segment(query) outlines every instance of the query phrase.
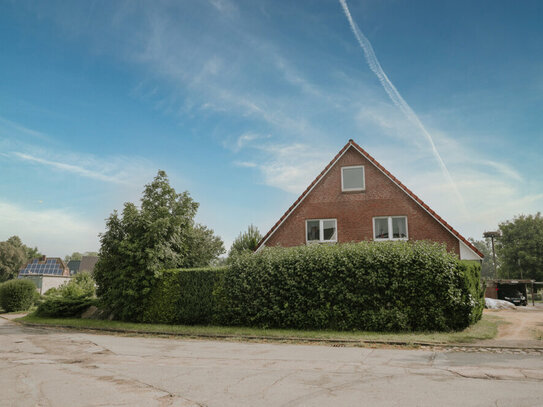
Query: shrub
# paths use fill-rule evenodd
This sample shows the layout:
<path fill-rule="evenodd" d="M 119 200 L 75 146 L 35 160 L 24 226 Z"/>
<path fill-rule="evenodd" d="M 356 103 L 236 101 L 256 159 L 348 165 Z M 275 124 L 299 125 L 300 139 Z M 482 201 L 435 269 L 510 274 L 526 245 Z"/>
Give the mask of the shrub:
<path fill-rule="evenodd" d="M 237 256 L 225 273 L 221 285 L 215 290 L 216 302 L 221 305 L 217 315 L 218 321 L 223 324 L 281 328 L 389 331 L 414 330 L 444 330 L 463 329 L 480 318 L 483 293 L 479 283 L 480 267 L 462 263 L 442 245 L 426 242 L 390 242 L 384 243 L 365 242 L 353 244 L 304 246 L 292 248 L 266 248 L 258 253 Z"/>
<path fill-rule="evenodd" d="M 36 315 L 47 317 L 71 317 L 80 316 L 89 306 L 98 304 L 95 298 L 95 285 L 92 277 L 89 273 L 83 272 L 75 275 L 68 283 L 56 288 L 53 288 L 47 291 L 44 296 L 44 301 L 40 303 L 36 311 Z"/>
<path fill-rule="evenodd" d="M 36 316 L 47 317 L 58 317 L 63 318 L 74 317 L 78 317 L 92 305 L 98 305 L 98 300 L 94 298 L 84 297 L 67 298 L 63 297 L 49 297 L 39 305 L 36 311 Z"/>
<path fill-rule="evenodd" d="M 209 324 L 213 321 L 217 305 L 213 293 L 224 272 L 225 268 L 199 268 L 195 269 L 168 270 L 164 272 L 152 289 L 147 301 L 143 318 L 144 322 L 179 324 Z"/>
<path fill-rule="evenodd" d="M 34 303 L 38 296 L 35 284 L 31 280 L 25 279 L 17 279 L 5 282 L 0 285 L 0 305 L 6 312 L 25 311 L 29 309 Z"/>

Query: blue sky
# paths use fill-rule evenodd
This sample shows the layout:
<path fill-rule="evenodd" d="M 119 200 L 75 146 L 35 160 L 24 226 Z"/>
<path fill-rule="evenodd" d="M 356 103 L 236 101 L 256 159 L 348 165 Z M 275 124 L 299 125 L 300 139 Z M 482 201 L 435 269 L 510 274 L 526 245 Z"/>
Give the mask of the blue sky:
<path fill-rule="evenodd" d="M 300 1 L 296 2 L 211 0 L 207 1 L 90 1 L 54 2 L 0 1 L 0 241 L 14 234 L 51 256 L 99 249 L 97 234 L 104 230 L 104 218 L 127 201 L 138 201 L 144 184 L 152 180 L 158 169 L 165 169 L 177 191 L 188 190 L 200 206 L 196 220 L 214 229 L 229 247 L 234 238 L 252 222 L 265 233 L 350 137 L 355 140 L 466 237 L 480 238 L 482 232 L 515 215 L 543 211 L 543 113 L 543 4 L 539 1 L 347 1 L 348 10 L 364 41 L 360 44 L 339 1 Z M 372 47 L 380 67 L 372 69 L 368 44 Z"/>

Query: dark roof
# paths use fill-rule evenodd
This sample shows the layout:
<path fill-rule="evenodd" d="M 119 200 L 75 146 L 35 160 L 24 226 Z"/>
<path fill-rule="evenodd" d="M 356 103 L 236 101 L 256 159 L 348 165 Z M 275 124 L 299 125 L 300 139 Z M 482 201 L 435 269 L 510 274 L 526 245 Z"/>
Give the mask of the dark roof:
<path fill-rule="evenodd" d="M 77 273 L 79 270 L 81 262 L 81 260 L 70 260 L 67 265 L 68 269 L 69 269 L 71 274 Z"/>
<path fill-rule="evenodd" d="M 95 265 L 99 258 L 98 256 L 83 256 L 81 262 L 79 269 L 79 273 L 85 271 L 91 273 L 93 272 Z"/>
<path fill-rule="evenodd" d="M 70 275 L 69 270 L 62 259 L 57 257 L 51 258 L 47 258 L 44 256 L 40 259 L 34 259 L 28 262 L 21 268 L 19 272 L 19 276 L 26 275 L 54 275 L 61 276 L 63 275 L 68 276 Z"/>
<path fill-rule="evenodd" d="M 381 171 L 392 181 L 443 226 L 458 239 L 460 240 L 473 251 L 483 259 L 484 256 L 478 249 L 451 226 L 416 195 L 387 170 L 361 147 L 351 139 L 336 155 L 298 198 L 287 210 L 283 215 L 260 241 L 257 246 L 256 250 L 258 250 L 277 229 L 283 222 L 294 210 L 298 205 L 309 193 L 313 188 L 323 177 L 328 171 L 349 148 L 354 148 L 376 167 Z"/>

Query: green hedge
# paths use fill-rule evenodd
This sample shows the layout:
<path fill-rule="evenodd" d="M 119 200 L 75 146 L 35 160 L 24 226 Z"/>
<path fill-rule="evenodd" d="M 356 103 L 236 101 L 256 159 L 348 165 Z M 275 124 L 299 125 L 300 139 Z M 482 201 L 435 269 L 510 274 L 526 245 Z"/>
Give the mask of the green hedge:
<path fill-rule="evenodd" d="M 235 258 L 229 267 L 165 271 L 151 291 L 143 318 L 145 322 L 185 324 L 215 324 L 283 328 L 388 331 L 456 330 L 464 328 L 480 319 L 484 302 L 484 291 L 480 283 L 480 267 L 477 263 L 460 261 L 440 244 L 424 242 L 396 242 L 384 243 L 364 242 L 353 244 L 304 246 L 293 248 L 267 248 L 255 254 L 249 253 Z"/>
<path fill-rule="evenodd" d="M 293 248 L 267 248 L 255 254 L 242 255 L 232 261 L 221 286 L 216 292 L 220 294 L 220 309 L 216 319 L 223 324 L 281 328 L 387 331 L 420 330 L 451 330 L 462 329 L 479 319 L 483 295 L 479 282 L 480 267 L 461 263 L 441 245 L 427 242 L 392 242 L 384 243 L 364 242 L 354 244 L 301 246 Z"/>
<path fill-rule="evenodd" d="M 153 288 L 147 300 L 143 317 L 143 322 L 178 324 L 209 324 L 213 322 L 216 311 L 216 304 L 214 292 L 226 268 L 196 268 L 194 269 L 170 270 L 164 271 Z"/>
<path fill-rule="evenodd" d="M 39 297 L 36 286 L 30 279 L 15 279 L 4 282 L 0 286 L 0 307 L 3 308 L 5 312 L 24 311 L 29 309 Z"/>

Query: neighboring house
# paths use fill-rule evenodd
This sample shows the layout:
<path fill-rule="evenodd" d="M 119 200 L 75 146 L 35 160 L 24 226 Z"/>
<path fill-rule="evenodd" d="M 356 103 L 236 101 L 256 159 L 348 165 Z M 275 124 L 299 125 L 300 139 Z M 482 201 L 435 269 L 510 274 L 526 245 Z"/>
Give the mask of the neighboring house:
<path fill-rule="evenodd" d="M 73 275 L 80 271 L 79 270 L 81 262 L 81 260 L 69 260 L 67 266 L 70 272 L 70 275 Z"/>
<path fill-rule="evenodd" d="M 44 256 L 40 259 L 34 259 L 24 265 L 19 271 L 18 278 L 27 278 L 33 281 L 36 285 L 39 293 L 44 294 L 48 289 L 58 287 L 70 280 L 70 271 L 64 262 L 61 258 L 47 258 Z"/>
<path fill-rule="evenodd" d="M 80 272 L 87 272 L 92 274 L 95 266 L 99 258 L 98 256 L 83 256 L 81 260 L 70 260 L 68 263 L 68 267 L 70 271 L 70 275 L 76 274 Z"/>
<path fill-rule="evenodd" d="M 79 269 L 79 272 L 87 272 L 91 274 L 93 273 L 94 269 L 95 266 L 99 258 L 98 256 L 83 256 L 81 262 Z"/>
<path fill-rule="evenodd" d="M 446 222 L 356 143 L 350 139 L 348 142 L 263 238 L 258 244 L 257 251 L 265 246 L 295 246 L 314 243 L 334 243 L 367 241 L 416 240 L 428 240 L 445 243 L 448 250 L 457 254 L 463 260 L 482 260 L 483 254 Z"/>

